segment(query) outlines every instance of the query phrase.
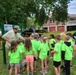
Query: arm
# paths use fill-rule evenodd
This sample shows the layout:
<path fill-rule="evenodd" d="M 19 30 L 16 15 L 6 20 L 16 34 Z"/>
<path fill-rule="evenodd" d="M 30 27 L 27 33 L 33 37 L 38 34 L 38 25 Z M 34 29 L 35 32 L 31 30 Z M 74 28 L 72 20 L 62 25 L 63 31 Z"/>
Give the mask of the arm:
<path fill-rule="evenodd" d="M 25 37 L 24 39 L 21 35 L 18 34 L 18 36 L 21 40 L 25 41 Z"/>
<path fill-rule="evenodd" d="M 11 43 L 10 39 L 5 36 L 2 36 L 3 39 L 8 42 Z"/>
<path fill-rule="evenodd" d="M 10 43 L 12 41 L 8 38 L 11 36 L 11 31 L 9 31 L 3 35 L 2 38 L 6 41 Z"/>
<path fill-rule="evenodd" d="M 33 53 L 35 58 L 37 59 L 37 57 L 34 51 Z"/>
<path fill-rule="evenodd" d="M 57 53 L 57 51 L 53 50 L 52 49 L 51 53 Z"/>

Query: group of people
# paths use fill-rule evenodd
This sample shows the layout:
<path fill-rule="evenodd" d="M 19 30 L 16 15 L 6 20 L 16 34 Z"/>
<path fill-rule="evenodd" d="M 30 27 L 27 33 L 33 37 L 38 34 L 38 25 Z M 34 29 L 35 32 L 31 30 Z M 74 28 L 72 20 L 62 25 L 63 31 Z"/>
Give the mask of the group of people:
<path fill-rule="evenodd" d="M 25 70 L 25 67 L 27 71 L 27 75 L 30 75 L 30 71 L 32 75 L 34 75 L 34 72 L 36 72 L 37 66 L 36 68 L 37 64 L 37 60 L 39 60 L 40 58 L 41 62 L 41 69 L 40 73 L 43 75 L 47 74 L 48 62 L 49 58 L 48 60 L 48 54 L 49 56 L 51 55 L 53 59 L 53 64 L 55 72 L 55 75 L 60 75 L 60 64 L 63 69 L 64 71 L 65 69 L 65 75 L 70 75 L 70 66 L 72 66 L 72 59 L 74 50 L 76 50 L 76 46 L 73 39 L 72 40 L 72 35 L 71 33 L 65 34 L 64 32 L 60 34 L 55 36 L 52 33 L 49 38 L 44 35 L 43 35 L 39 38 L 38 39 L 39 35 L 37 34 L 30 35 L 30 37 L 26 38 L 24 38 L 21 36 L 17 34 L 18 30 L 18 28 L 16 25 L 10 33 L 10 31 L 3 35 L 2 38 L 6 40 L 9 44 L 8 44 L 5 46 L 8 47 L 9 51 L 8 53 L 10 66 L 9 75 L 12 75 L 13 67 L 15 71 L 15 75 L 20 75 L 21 71 L 22 70 L 20 69 Z M 11 33 L 12 31 L 12 35 Z M 6 46 L 8 45 L 10 46 Z M 25 66 L 26 64 L 26 68 Z M 14 36 L 16 37 L 13 37 Z M 10 39 L 12 40 L 9 40 Z"/>

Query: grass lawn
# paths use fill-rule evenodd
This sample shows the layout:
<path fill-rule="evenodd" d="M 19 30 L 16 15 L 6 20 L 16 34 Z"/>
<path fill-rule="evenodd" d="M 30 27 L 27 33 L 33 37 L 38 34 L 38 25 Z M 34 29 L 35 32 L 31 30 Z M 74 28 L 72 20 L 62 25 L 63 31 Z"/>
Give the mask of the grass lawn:
<path fill-rule="evenodd" d="M 61 33 L 62 32 L 47 32 L 49 33 L 44 33 L 44 35 L 49 36 L 51 34 L 57 35 Z M 64 32 L 67 33 L 72 33 L 73 34 L 75 32 L 76 32 L 76 31 L 67 31 L 69 32 Z"/>
<path fill-rule="evenodd" d="M 9 71 L 7 68 L 7 65 L 4 65 L 3 62 L 3 57 L 2 53 L 3 55 L 2 50 L 0 50 L 0 75 L 8 75 Z M 48 73 L 45 75 L 55 75 L 53 67 L 52 63 L 53 65 L 52 60 L 53 59 L 49 59 L 48 68 Z M 71 75 L 76 75 L 76 54 L 75 57 L 73 59 L 73 67 L 71 69 Z M 37 72 L 33 74 L 36 75 L 42 75 L 40 73 L 41 67 L 41 63 L 39 59 L 37 62 Z M 27 75 L 26 72 L 22 74 L 20 75 Z M 62 71 L 61 69 L 61 75 L 64 75 Z M 7 59 L 7 61 L 8 61 L 8 60 Z M 13 73 L 13 75 L 14 75 L 14 74 Z"/>
<path fill-rule="evenodd" d="M 0 50 L 0 75 L 10 75 L 8 74 L 9 72 L 8 68 L 7 70 L 7 65 L 4 65 L 3 62 L 3 52 L 4 51 Z M 45 75 L 55 75 L 53 65 L 52 59 L 49 59 L 48 68 L 47 72 L 48 71 L 49 72 Z M 73 61 L 73 67 L 71 69 L 71 75 L 76 75 L 76 55 L 75 55 L 72 61 Z M 37 62 L 37 72 L 33 74 L 36 75 L 42 75 L 40 73 L 41 67 L 41 63 L 39 59 Z M 59 32 L 55 33 L 57 32 L 53 32 L 53 34 L 59 34 Z M 20 75 L 27 75 L 26 72 L 22 74 Z M 61 75 L 64 75 L 62 71 L 61 69 Z M 48 35 L 52 33 L 47 33 L 46 35 L 48 36 Z M 7 61 L 8 63 L 8 59 L 7 57 Z M 72 34 L 74 32 L 73 30 Z M 6 54 L 7 56 L 7 53 Z M 13 75 L 14 75 L 14 74 L 13 73 Z"/>

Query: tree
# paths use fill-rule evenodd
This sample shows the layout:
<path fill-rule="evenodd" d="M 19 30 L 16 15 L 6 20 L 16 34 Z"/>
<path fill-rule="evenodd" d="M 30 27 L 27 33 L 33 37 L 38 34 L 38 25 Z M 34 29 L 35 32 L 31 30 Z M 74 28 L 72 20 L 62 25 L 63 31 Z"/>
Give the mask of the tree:
<path fill-rule="evenodd" d="M 70 1 L 71 0 L 0 0 L 0 4 L 1 2 L 0 7 L 0 23 L 16 24 L 23 25 L 21 26 L 26 27 L 26 24 L 28 20 L 27 21 L 28 16 L 29 18 L 33 16 L 34 18 L 35 16 L 35 22 L 33 23 L 37 23 L 41 26 L 44 22 L 45 23 L 48 17 L 47 18 L 47 13 L 49 10 L 53 12 L 53 18 L 59 22 L 63 22 L 67 20 L 68 14 L 67 12 L 68 4 Z"/>

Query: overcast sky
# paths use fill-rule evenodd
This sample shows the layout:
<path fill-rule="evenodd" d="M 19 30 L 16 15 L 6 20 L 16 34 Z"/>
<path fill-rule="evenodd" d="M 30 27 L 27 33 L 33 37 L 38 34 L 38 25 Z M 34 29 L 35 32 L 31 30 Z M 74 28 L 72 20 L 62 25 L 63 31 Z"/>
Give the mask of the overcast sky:
<path fill-rule="evenodd" d="M 72 0 L 70 4 L 69 2 L 68 13 L 71 14 L 76 14 L 76 0 L 73 0 L 73 2 Z"/>

